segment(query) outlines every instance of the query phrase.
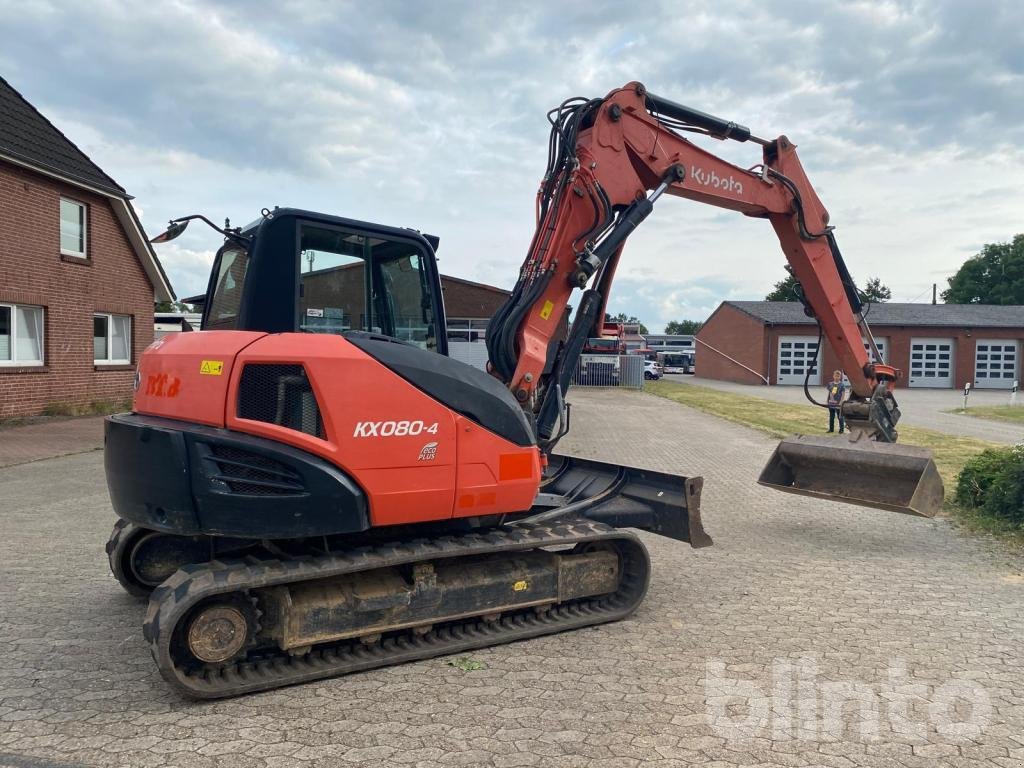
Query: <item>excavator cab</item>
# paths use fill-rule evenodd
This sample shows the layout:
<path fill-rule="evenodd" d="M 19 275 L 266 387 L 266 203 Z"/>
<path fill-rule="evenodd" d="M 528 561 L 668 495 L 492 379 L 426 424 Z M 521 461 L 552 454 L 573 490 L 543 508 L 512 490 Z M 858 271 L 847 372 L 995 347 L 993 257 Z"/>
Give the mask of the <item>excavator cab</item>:
<path fill-rule="evenodd" d="M 242 330 L 272 333 L 299 332 L 326 334 L 368 333 L 384 336 L 447 355 L 447 345 L 443 304 L 435 254 L 438 238 L 412 231 L 296 209 L 274 209 L 243 229 L 228 231 L 225 243 L 217 253 L 209 280 L 203 316 L 204 330 Z"/>

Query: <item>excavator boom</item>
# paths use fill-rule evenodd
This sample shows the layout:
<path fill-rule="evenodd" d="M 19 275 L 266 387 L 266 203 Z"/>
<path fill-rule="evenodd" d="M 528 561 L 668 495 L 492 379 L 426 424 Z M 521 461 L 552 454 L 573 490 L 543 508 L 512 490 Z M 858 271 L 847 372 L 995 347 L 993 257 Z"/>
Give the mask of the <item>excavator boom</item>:
<path fill-rule="evenodd" d="M 602 320 L 618 260 L 629 235 L 649 216 L 663 195 L 686 198 L 769 221 L 801 289 L 800 299 L 837 355 L 851 383 L 852 397 L 843 407 L 850 430 L 870 442 L 895 443 L 899 411 L 892 391 L 902 372 L 870 359 L 868 348 L 877 353 L 858 293 L 833 235 L 829 214 L 808 180 L 792 142 L 785 135 L 769 141 L 753 135 L 748 128 L 650 94 L 642 84 L 632 82 L 601 99 L 571 99 L 552 112 L 551 160 L 538 194 L 538 226 L 517 283 L 506 305 L 493 317 L 487 335 L 492 373 L 505 382 L 525 409 L 533 413 L 541 446 L 553 446 L 567 429 L 565 394 L 585 341 Z M 942 497 L 941 483 L 929 456 L 895 446 L 866 453 L 861 442 L 834 441 L 817 459 L 793 440 L 782 442 L 772 461 L 761 482 L 789 491 L 897 509 L 918 498 L 916 514 L 934 514 Z M 747 170 L 727 162 L 683 137 L 682 131 L 762 145 L 761 164 Z M 575 289 L 584 289 L 570 330 L 564 339 L 557 337 L 564 311 Z M 897 465 L 916 474 L 915 491 L 909 495 L 893 491 Z M 863 487 L 859 493 L 850 493 L 849 482 Z M 829 479 L 845 477 L 842 489 Z"/>

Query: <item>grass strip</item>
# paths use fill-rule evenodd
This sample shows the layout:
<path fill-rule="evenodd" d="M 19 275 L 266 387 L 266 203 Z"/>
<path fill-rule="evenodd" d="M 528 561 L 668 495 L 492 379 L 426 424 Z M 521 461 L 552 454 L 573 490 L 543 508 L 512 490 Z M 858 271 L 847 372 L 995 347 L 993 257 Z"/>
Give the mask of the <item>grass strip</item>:
<path fill-rule="evenodd" d="M 787 404 L 762 398 L 719 390 L 694 384 L 657 381 L 645 383 L 645 391 L 742 425 L 759 430 L 779 439 L 796 434 L 821 434 L 827 427 L 827 413 L 817 406 Z M 957 436 L 912 426 L 899 426 L 900 442 L 931 449 L 938 470 L 943 479 L 946 495 L 944 511 L 963 528 L 974 533 L 992 535 L 1017 548 L 1024 548 L 1024 532 L 1003 520 L 989 516 L 977 510 L 966 509 L 952 501 L 957 477 L 967 460 L 989 448 L 1006 448 L 1002 445 L 969 437 Z"/>

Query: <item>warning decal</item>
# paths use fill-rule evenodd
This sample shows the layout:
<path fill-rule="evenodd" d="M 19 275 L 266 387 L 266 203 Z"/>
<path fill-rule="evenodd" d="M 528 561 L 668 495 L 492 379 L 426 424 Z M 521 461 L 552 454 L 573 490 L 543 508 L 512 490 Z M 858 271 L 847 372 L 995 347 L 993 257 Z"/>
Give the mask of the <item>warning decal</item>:
<path fill-rule="evenodd" d="M 200 368 L 200 373 L 204 375 L 209 375 L 220 376 L 223 372 L 223 361 L 215 360 L 202 360 Z"/>

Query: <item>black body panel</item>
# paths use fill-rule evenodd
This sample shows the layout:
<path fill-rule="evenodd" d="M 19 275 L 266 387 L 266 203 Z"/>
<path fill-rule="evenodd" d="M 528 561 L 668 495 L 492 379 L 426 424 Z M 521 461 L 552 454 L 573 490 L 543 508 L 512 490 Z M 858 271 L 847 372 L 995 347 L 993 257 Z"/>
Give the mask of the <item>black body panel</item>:
<path fill-rule="evenodd" d="M 173 420 L 125 413 L 105 418 L 105 470 L 112 503 L 117 516 L 152 530 L 185 535 L 202 534 L 260 539 L 297 538 L 367 531 L 370 527 L 366 495 L 346 474 L 332 464 L 303 451 L 272 441 L 236 432 Z"/>
<path fill-rule="evenodd" d="M 435 399 L 494 433 L 520 446 L 535 445 L 534 431 L 525 413 L 509 390 L 496 379 L 485 372 L 466 364 L 387 337 L 358 332 L 346 332 L 345 338 L 360 349 Z"/>

